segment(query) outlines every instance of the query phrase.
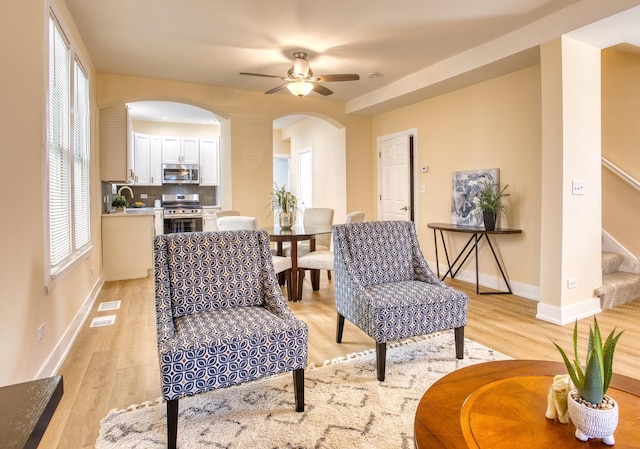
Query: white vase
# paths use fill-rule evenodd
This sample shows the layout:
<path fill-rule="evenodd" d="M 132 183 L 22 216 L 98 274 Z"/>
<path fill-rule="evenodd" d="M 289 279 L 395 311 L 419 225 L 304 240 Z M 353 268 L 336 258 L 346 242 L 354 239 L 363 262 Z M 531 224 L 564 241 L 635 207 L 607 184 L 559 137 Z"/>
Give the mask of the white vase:
<path fill-rule="evenodd" d="M 617 402 L 608 396 L 606 398 L 613 402 L 613 408 L 609 409 L 593 409 L 577 402 L 573 397 L 575 390 L 569 393 L 567 400 L 569 416 L 576 428 L 575 437 L 582 441 L 586 441 L 591 438 L 601 438 L 603 443 L 610 445 L 615 445 L 615 440 L 613 434 L 618 425 L 619 411 Z"/>

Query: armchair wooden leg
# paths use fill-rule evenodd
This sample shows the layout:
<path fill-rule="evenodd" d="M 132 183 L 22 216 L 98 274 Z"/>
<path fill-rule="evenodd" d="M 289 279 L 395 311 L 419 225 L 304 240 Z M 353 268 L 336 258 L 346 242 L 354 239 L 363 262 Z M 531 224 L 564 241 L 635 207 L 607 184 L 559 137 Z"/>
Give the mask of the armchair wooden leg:
<path fill-rule="evenodd" d="M 377 377 L 380 382 L 385 380 L 386 356 L 386 343 L 380 343 L 376 342 L 376 355 Z"/>
<path fill-rule="evenodd" d="M 331 280 L 332 276 L 331 274 L 331 270 L 329 270 L 327 271 L 328 279 L 329 280 Z"/>
<path fill-rule="evenodd" d="M 296 412 L 303 412 L 305 404 L 304 403 L 304 369 L 295 369 L 293 372 L 293 382 L 295 399 L 296 407 Z"/>
<path fill-rule="evenodd" d="M 168 439 L 167 446 L 168 449 L 176 449 L 177 445 L 177 434 L 178 412 L 178 399 L 167 400 L 167 435 Z"/>
<path fill-rule="evenodd" d="M 344 326 L 345 318 L 339 312 L 337 315 L 337 325 L 336 340 L 337 344 L 342 342 L 342 338 Z"/>
<path fill-rule="evenodd" d="M 455 339 L 456 353 L 456 358 L 459 359 L 463 359 L 464 357 L 464 327 L 454 328 Z"/>
<path fill-rule="evenodd" d="M 297 297 L 298 301 L 302 301 L 303 283 L 305 275 L 305 270 L 301 268 L 299 268 L 297 273 L 298 277 L 297 290 Z"/>
<path fill-rule="evenodd" d="M 293 299 L 292 292 L 291 278 L 292 274 L 290 268 L 289 270 L 285 270 L 285 279 L 287 294 L 287 298 L 290 302 Z"/>

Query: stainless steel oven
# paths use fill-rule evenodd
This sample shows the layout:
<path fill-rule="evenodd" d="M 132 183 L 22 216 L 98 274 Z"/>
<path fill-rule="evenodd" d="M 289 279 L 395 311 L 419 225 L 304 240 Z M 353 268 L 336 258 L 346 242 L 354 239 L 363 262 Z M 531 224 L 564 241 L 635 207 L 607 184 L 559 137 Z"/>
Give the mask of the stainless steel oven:
<path fill-rule="evenodd" d="M 199 194 L 179 194 L 175 195 L 163 194 L 162 199 L 164 226 L 164 233 L 195 232 L 202 231 L 202 209 L 199 200 Z"/>

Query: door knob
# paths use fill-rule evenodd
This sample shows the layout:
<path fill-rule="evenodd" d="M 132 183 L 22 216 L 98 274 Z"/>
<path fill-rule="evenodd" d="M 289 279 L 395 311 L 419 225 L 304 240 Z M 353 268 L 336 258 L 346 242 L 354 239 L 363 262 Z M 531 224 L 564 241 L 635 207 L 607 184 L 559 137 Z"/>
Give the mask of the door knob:
<path fill-rule="evenodd" d="M 407 211 L 408 209 L 408 207 L 406 206 L 402 208 L 399 210 Z"/>

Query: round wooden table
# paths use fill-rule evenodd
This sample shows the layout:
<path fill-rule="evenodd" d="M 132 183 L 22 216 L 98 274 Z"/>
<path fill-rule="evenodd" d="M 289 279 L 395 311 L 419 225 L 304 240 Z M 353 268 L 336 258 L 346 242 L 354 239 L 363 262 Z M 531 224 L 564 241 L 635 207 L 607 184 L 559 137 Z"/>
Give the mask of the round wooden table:
<path fill-rule="evenodd" d="M 571 423 L 564 424 L 545 418 L 548 390 L 554 375 L 566 373 L 565 364 L 557 362 L 522 360 L 509 360 L 483 363 L 460 369 L 443 377 L 426 391 L 417 408 L 414 428 L 416 448 L 456 448 L 500 449 L 505 448 L 576 448 L 607 447 L 598 439 L 581 442 L 574 437 L 575 428 Z M 616 440 L 615 448 L 640 448 L 640 380 L 614 374 L 608 393 L 617 401 L 620 407 L 619 424 L 614 436 Z"/>
<path fill-rule="evenodd" d="M 297 284 L 298 280 L 297 273 L 297 263 L 298 259 L 297 252 L 297 242 L 306 240 L 310 240 L 309 251 L 315 251 L 315 237 L 319 235 L 332 233 L 332 225 L 322 225 L 314 226 L 301 224 L 297 224 L 291 229 L 283 229 L 279 226 L 266 228 L 261 228 L 270 234 L 270 240 L 277 244 L 277 254 L 283 256 L 283 242 L 290 242 L 292 270 L 291 282 L 292 296 L 291 300 L 295 302 L 301 299 L 297 297 L 298 289 Z M 312 281 L 315 290 L 319 284 L 319 270 L 312 270 Z"/>

